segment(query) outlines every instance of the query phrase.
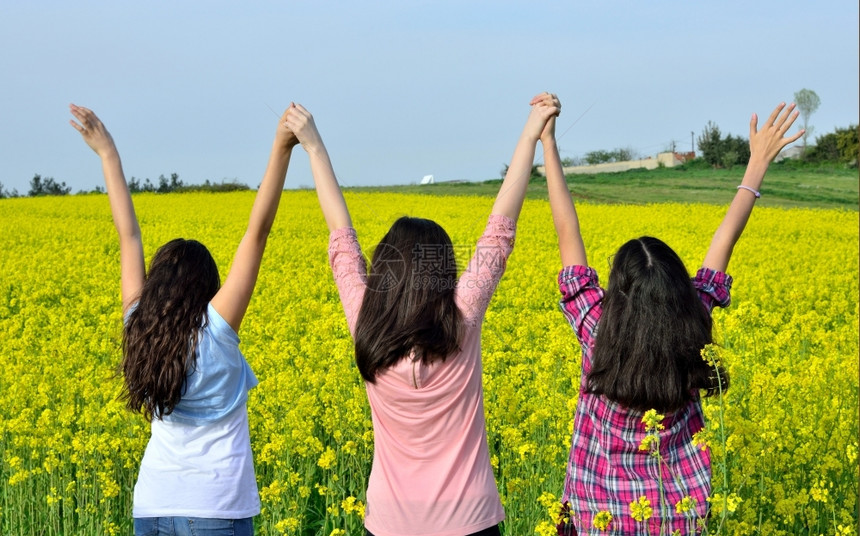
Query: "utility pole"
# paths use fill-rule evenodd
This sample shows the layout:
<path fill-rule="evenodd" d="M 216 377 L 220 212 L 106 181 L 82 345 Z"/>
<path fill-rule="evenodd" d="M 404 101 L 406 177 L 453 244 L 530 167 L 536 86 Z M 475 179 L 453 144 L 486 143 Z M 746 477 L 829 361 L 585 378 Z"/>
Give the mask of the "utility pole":
<path fill-rule="evenodd" d="M 691 151 L 695 157 L 694 133 L 695 132 L 691 131 Z"/>

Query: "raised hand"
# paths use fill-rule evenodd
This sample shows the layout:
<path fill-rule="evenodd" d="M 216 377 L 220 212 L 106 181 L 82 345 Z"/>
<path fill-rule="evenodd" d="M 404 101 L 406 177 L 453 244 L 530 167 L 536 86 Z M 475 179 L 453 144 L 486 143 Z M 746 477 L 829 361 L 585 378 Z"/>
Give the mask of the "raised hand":
<path fill-rule="evenodd" d="M 74 104 L 70 104 L 70 111 L 79 122 L 70 119 L 69 123 L 81 134 L 83 139 L 91 149 L 93 149 L 102 159 L 112 152 L 116 152 L 116 148 L 112 137 L 103 124 L 92 110 Z"/>
<path fill-rule="evenodd" d="M 749 139 L 751 155 L 751 162 L 754 158 L 769 164 L 784 147 L 800 138 L 804 132 L 803 128 L 793 135 L 786 137 L 786 133 L 797 118 L 799 114 L 793 103 L 786 107 L 785 103 L 781 103 L 774 110 L 759 131 L 757 126 L 758 120 L 757 115 L 753 114 L 750 123 L 750 134 Z"/>
<path fill-rule="evenodd" d="M 275 137 L 275 145 L 283 149 L 288 150 L 299 144 L 299 140 L 295 133 L 291 130 L 287 124 L 287 120 L 291 112 L 295 108 L 295 104 L 291 103 L 289 107 L 283 113 L 278 124 Z"/>
<path fill-rule="evenodd" d="M 300 104 L 292 104 L 286 115 L 285 121 L 286 127 L 293 132 L 305 150 L 311 152 L 323 147 L 323 142 L 315 124 L 312 114 Z"/>
<path fill-rule="evenodd" d="M 544 128 L 540 136 L 540 140 L 545 147 L 548 144 L 555 142 L 555 138 L 556 116 L 553 116 L 548 119 Z"/>
<path fill-rule="evenodd" d="M 770 163 L 784 147 L 800 138 L 803 134 L 803 129 L 790 137 L 785 134 L 799 115 L 793 103 L 786 108 L 785 102 L 776 107 L 759 131 L 757 124 L 758 120 L 757 115 L 753 114 L 750 121 L 750 145 L 751 155 L 744 176 L 726 215 L 712 238 L 711 244 L 703 262 L 703 267 L 718 271 L 726 270 L 735 245 L 745 228 L 756 201 L 760 196 L 760 188 Z"/>
<path fill-rule="evenodd" d="M 228 323 L 238 333 L 255 287 L 268 238 L 276 216 L 293 148 L 298 144 L 298 139 L 293 130 L 287 126 L 288 119 L 293 112 L 294 107 L 291 103 L 279 119 L 268 163 L 252 206 L 247 229 L 237 249 L 229 272 L 222 286 L 211 301 L 212 306 Z"/>
<path fill-rule="evenodd" d="M 554 136 L 555 128 L 555 117 L 560 116 L 561 107 L 561 103 L 555 94 L 545 92 L 532 98 L 530 102 L 531 110 L 524 130 L 524 134 L 534 138 L 535 140 L 544 139 L 544 134 L 548 133 Z"/>
<path fill-rule="evenodd" d="M 518 219 L 526 192 L 534 160 L 535 146 L 546 126 L 548 121 L 559 114 L 561 105 L 556 96 L 546 92 L 533 97 L 530 101 L 531 109 L 525 125 L 521 134 L 495 202 L 491 211 L 492 215 L 503 215 L 515 221 Z"/>
<path fill-rule="evenodd" d="M 335 175 L 329 155 L 310 112 L 299 104 L 291 105 L 285 124 L 297 137 L 302 146 L 307 152 L 318 198 L 325 219 L 330 231 L 352 226 L 350 215 Z"/>
<path fill-rule="evenodd" d="M 86 143 L 100 157 L 113 220 L 119 238 L 123 313 L 137 300 L 145 278 L 145 270 L 141 234 L 128 187 L 125 180 L 120 157 L 112 137 L 99 119 L 90 109 L 70 103 L 70 111 L 78 121 L 70 120 L 70 124 L 79 132 Z"/>

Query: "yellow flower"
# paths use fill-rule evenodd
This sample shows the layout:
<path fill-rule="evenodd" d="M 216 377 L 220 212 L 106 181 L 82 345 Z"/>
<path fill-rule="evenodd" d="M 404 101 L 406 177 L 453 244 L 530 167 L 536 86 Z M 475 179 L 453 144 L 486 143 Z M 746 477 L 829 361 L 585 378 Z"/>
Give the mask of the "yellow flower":
<path fill-rule="evenodd" d="M 299 528 L 300 524 L 298 519 L 294 517 L 290 517 L 279 521 L 275 524 L 275 529 L 282 534 L 289 532 L 295 531 Z"/>
<path fill-rule="evenodd" d="M 836 536 L 853 536 L 858 533 L 850 526 L 839 524 L 836 528 Z"/>
<path fill-rule="evenodd" d="M 689 512 L 695 508 L 696 504 L 696 499 L 689 496 L 684 496 L 679 502 L 675 504 L 676 513 L 685 513 Z"/>
<path fill-rule="evenodd" d="M 545 491 L 537 498 L 537 502 L 545 508 L 550 508 L 558 506 L 558 499 L 555 494 Z"/>
<path fill-rule="evenodd" d="M 692 444 L 699 447 L 703 451 L 707 450 L 709 445 L 710 438 L 707 429 L 703 429 L 693 434 L 692 440 Z"/>
<path fill-rule="evenodd" d="M 57 503 L 62 499 L 57 496 L 57 487 L 50 487 L 50 493 L 46 497 L 46 501 L 48 506 L 52 506 Z"/>
<path fill-rule="evenodd" d="M 729 513 L 734 513 L 742 501 L 742 500 L 735 492 L 725 497 L 720 493 L 715 493 L 707 499 L 710 504 L 711 510 L 713 514 L 717 514 L 723 511 L 723 507 Z M 788 505 L 790 502 L 793 506 L 793 501 L 786 501 L 778 501 L 777 510 L 784 509 L 782 510 L 794 508 Z"/>
<path fill-rule="evenodd" d="M 640 451 L 648 451 L 654 448 L 659 448 L 659 436 L 649 434 L 644 437 L 640 443 L 639 447 L 638 447 Z"/>
<path fill-rule="evenodd" d="M 858 449 L 856 444 L 848 444 L 846 447 L 846 455 L 848 460 L 850 464 L 854 464 L 857 460 L 858 456 Z"/>
<path fill-rule="evenodd" d="M 810 490 L 810 494 L 813 500 L 823 503 L 827 503 L 829 496 L 829 490 L 825 486 L 825 482 L 822 478 L 816 482 L 816 483 Z"/>
<path fill-rule="evenodd" d="M 735 512 L 737 508 L 743 500 L 735 493 L 733 493 L 727 497 L 726 502 L 726 506 L 727 510 L 731 513 Z"/>
<path fill-rule="evenodd" d="M 606 511 L 601 511 L 596 514 L 593 518 L 593 526 L 598 529 L 602 531 L 606 531 L 608 529 L 609 525 L 612 520 L 612 516 L 610 512 Z"/>
<path fill-rule="evenodd" d="M 334 450 L 330 447 L 326 447 L 326 450 L 322 453 L 317 462 L 317 465 L 323 469 L 329 469 L 336 464 L 336 454 Z"/>
<path fill-rule="evenodd" d="M 639 522 L 647 521 L 652 516 L 653 512 L 652 508 L 650 506 L 650 501 L 644 496 L 640 496 L 639 500 L 629 503 L 630 510 L 630 514 L 633 519 Z"/>
<path fill-rule="evenodd" d="M 650 409 L 644 413 L 641 422 L 645 424 L 645 428 L 646 432 L 655 431 L 664 429 L 662 422 L 665 416 L 657 413 L 655 409 Z"/>
<path fill-rule="evenodd" d="M 535 529 L 534 533 L 540 536 L 557 536 L 557 527 L 545 520 L 539 523 Z"/>
<path fill-rule="evenodd" d="M 708 344 L 701 350 L 700 354 L 705 361 L 714 367 L 721 365 L 721 351 L 720 347 L 714 344 Z"/>

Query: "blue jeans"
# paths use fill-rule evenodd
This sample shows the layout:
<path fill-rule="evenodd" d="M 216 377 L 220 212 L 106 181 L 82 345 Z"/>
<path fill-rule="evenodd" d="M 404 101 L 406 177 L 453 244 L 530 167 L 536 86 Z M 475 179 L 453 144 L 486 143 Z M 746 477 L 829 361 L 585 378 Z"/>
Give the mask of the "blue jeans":
<path fill-rule="evenodd" d="M 254 532 L 253 523 L 253 518 L 237 519 L 238 520 L 182 517 L 163 517 L 159 518 L 134 518 L 134 536 L 253 536 Z"/>

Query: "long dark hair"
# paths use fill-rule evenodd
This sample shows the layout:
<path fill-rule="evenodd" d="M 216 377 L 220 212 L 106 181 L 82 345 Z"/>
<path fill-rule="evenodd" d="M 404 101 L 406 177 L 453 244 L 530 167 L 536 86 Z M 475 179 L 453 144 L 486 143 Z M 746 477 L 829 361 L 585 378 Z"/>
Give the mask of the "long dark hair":
<path fill-rule="evenodd" d="M 721 366 L 715 371 L 701 356 L 701 350 L 712 341 L 712 320 L 700 300 L 682 261 L 672 249 L 659 239 L 646 236 L 626 242 L 615 255 L 603 304 L 603 312 L 596 335 L 592 367 L 587 379 L 587 392 L 604 395 L 611 400 L 633 409 L 645 411 L 649 409 L 665 412 L 678 410 L 688 403 L 698 389 L 706 389 L 706 397 L 715 394 L 720 380 L 723 390 L 728 389 L 728 374 Z"/>
<path fill-rule="evenodd" d="M 216 264 L 207 248 L 195 240 L 174 239 L 160 248 L 152 259 L 137 305 L 130 315 L 124 329 L 122 370 L 125 384 L 124 397 L 130 410 L 143 413 L 147 419 L 160 418 L 171 413 L 181 398 L 188 371 L 194 364 L 199 331 L 209 321 L 206 313 L 208 304 L 219 289 L 220 280 Z"/>
<path fill-rule="evenodd" d="M 425 364 L 444 359 L 459 348 L 461 328 L 461 314 L 454 300 L 457 270 L 452 243 L 447 233 L 433 221 L 419 218 L 403 217 L 396 221 L 374 251 L 366 289 L 355 328 L 355 352 L 357 364 L 362 377 L 373 384 L 378 373 L 394 364 L 411 352 Z"/>

